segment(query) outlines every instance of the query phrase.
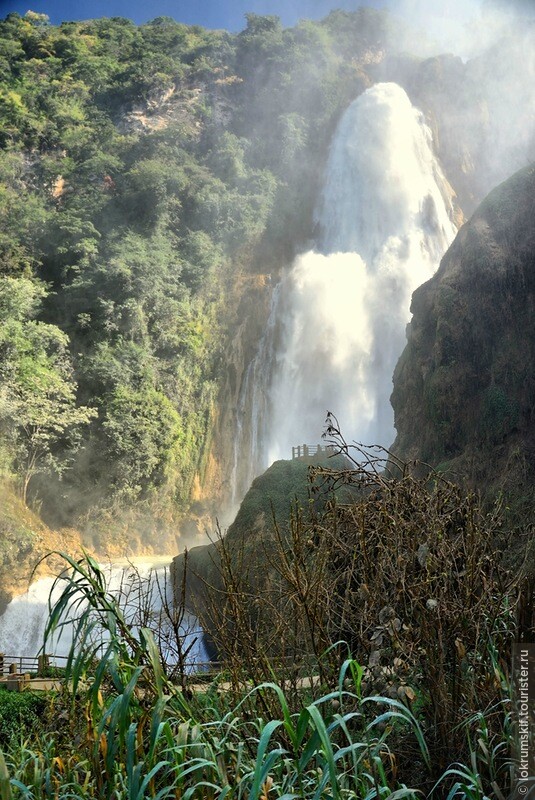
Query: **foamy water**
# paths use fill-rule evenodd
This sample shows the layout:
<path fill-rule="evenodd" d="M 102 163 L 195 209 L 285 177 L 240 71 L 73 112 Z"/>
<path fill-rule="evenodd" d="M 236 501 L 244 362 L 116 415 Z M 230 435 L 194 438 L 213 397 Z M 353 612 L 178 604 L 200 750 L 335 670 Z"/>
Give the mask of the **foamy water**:
<path fill-rule="evenodd" d="M 101 565 L 109 592 L 118 599 L 127 619 L 134 628 L 145 626 L 152 629 L 165 659 L 171 664 L 176 662 L 176 638 L 172 630 L 173 596 L 169 570 L 172 557 L 163 557 L 124 559 Z M 43 577 L 34 582 L 25 593 L 13 599 L 0 619 L 0 651 L 8 655 L 34 659 L 43 647 L 45 627 L 49 614 L 49 608 L 58 598 L 64 587 L 64 582 L 55 579 L 51 577 Z M 183 615 L 180 627 L 180 645 L 183 651 L 189 650 L 187 661 L 194 663 L 206 663 L 209 659 L 204 643 L 202 630 L 194 615 L 187 612 Z M 74 603 L 69 615 L 70 623 L 62 629 L 61 636 L 55 635 L 52 641 L 47 643 L 47 652 L 59 656 L 67 656 L 71 647 L 75 622 L 81 610 Z"/>
<path fill-rule="evenodd" d="M 431 133 L 421 112 L 413 107 L 405 91 L 395 83 L 376 84 L 353 102 L 340 121 L 329 152 L 324 186 L 316 212 L 317 239 L 314 249 L 299 256 L 285 273 L 274 292 L 271 313 L 265 334 L 245 379 L 240 402 L 233 485 L 234 502 L 239 501 L 255 477 L 277 459 L 290 457 L 292 445 L 320 441 L 327 410 L 336 414 L 346 439 L 389 447 L 394 438 L 393 413 L 389 402 L 394 367 L 403 348 L 412 292 L 435 272 L 442 256 L 456 234 L 442 172 L 433 152 Z"/>

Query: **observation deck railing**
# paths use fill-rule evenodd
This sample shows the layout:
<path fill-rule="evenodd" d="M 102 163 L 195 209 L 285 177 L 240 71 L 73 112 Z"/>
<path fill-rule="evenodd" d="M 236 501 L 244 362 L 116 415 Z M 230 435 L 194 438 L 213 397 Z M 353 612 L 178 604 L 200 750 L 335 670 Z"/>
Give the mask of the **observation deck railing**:
<path fill-rule="evenodd" d="M 332 445 L 323 445 L 319 444 L 313 445 L 303 444 L 292 447 L 292 460 L 312 457 L 324 454 L 327 456 L 335 454 L 336 450 Z"/>
<path fill-rule="evenodd" d="M 60 668 L 66 665 L 67 657 L 47 654 L 34 657 L 16 656 L 0 653 L 0 683 L 16 691 L 22 691 L 26 689 L 42 689 L 59 688 L 63 672 Z M 212 681 L 225 670 L 225 664 L 217 661 L 196 662 L 177 664 L 165 664 L 166 673 L 173 683 L 195 687 Z M 304 658 L 296 661 L 293 656 L 274 659 L 273 666 L 282 682 L 302 681 L 313 681 L 319 672 L 316 660 L 311 661 Z M 221 684 L 223 689 L 227 686 L 228 676 Z"/>
<path fill-rule="evenodd" d="M 32 657 L 0 653 L 0 677 L 12 674 L 34 673 L 41 676 L 51 669 L 58 667 L 65 667 L 68 660 L 66 656 L 48 655 L 41 655 Z"/>

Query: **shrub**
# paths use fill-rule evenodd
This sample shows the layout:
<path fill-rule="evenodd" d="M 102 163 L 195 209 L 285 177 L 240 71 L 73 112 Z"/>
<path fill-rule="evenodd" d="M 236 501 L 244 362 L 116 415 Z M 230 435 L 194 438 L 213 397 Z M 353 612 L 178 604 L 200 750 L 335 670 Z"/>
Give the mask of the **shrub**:
<path fill-rule="evenodd" d="M 13 740 L 20 741 L 33 732 L 40 726 L 42 715 L 46 707 L 46 698 L 26 690 L 20 693 L 0 689 L 0 748 L 6 748 Z"/>

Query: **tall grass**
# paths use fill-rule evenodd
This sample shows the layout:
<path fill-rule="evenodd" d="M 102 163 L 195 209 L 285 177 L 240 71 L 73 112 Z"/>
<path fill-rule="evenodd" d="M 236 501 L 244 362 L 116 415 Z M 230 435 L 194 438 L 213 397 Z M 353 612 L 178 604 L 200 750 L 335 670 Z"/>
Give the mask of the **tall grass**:
<path fill-rule="evenodd" d="M 363 669 L 352 657 L 342 661 L 336 681 L 313 700 L 303 686 L 301 707 L 294 711 L 282 687 L 274 680 L 250 688 L 233 707 L 227 708 L 228 698 L 217 684 L 189 697 L 169 680 L 162 667 L 152 631 L 130 629 L 116 600 L 107 592 L 104 575 L 90 556 L 79 562 L 65 556 L 71 571 L 57 579 L 64 587 L 50 614 L 46 634 L 47 638 L 63 630 L 69 617 L 76 616 L 75 635 L 68 663 L 64 695 L 55 699 L 41 729 L 26 742 L 13 742 L 0 766 L 0 798 L 101 798 L 105 800 L 179 799 L 184 800 L 258 800 L 323 799 L 422 798 L 421 788 L 432 789 L 433 764 L 427 744 L 425 725 L 409 702 L 382 696 L 363 696 Z M 469 766 L 452 765 L 435 785 L 433 797 L 503 798 L 507 777 L 504 771 L 508 730 L 500 740 L 488 724 L 492 716 L 507 711 L 505 697 L 502 705 L 470 718 L 465 734 L 470 737 L 473 757 Z M 410 753 L 412 786 L 406 785 L 403 773 Z M 271 700 L 263 706 L 250 701 L 259 695 Z M 257 711 L 264 707 L 277 711 L 266 717 Z"/>

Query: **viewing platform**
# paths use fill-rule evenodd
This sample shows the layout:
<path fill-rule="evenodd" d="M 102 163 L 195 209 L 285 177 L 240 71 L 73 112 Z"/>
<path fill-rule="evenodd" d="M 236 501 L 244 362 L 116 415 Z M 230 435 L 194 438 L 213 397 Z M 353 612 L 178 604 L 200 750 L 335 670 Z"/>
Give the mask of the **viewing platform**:
<path fill-rule="evenodd" d="M 39 691 L 59 690 L 63 684 L 59 672 L 63 668 L 54 669 L 53 662 L 57 666 L 58 661 L 64 666 L 67 662 L 67 657 L 58 656 L 40 655 L 33 658 L 22 656 L 13 656 L 0 653 L 0 686 L 10 691 L 21 692 L 26 690 Z"/>
<path fill-rule="evenodd" d="M 331 445 L 320 445 L 322 444 L 311 445 L 303 444 L 292 447 L 292 460 L 301 459 L 305 459 L 317 456 L 325 455 L 327 457 L 337 454 L 336 448 Z"/>

